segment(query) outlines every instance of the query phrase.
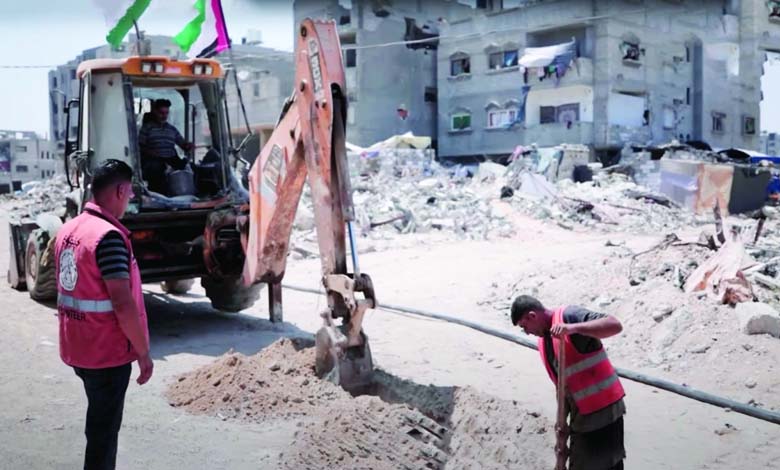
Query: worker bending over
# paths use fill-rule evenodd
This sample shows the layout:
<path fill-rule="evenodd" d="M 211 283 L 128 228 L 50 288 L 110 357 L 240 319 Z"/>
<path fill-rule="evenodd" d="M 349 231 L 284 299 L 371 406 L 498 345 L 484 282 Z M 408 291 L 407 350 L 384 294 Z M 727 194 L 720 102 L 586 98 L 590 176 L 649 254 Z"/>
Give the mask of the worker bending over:
<path fill-rule="evenodd" d="M 559 341 L 552 338 L 563 338 L 566 350 L 563 370 L 566 389 L 566 401 L 570 414 L 570 470 L 622 470 L 625 456 L 623 416 L 626 410 L 623 398 L 626 394 L 600 340 L 616 335 L 622 331 L 622 325 L 615 317 L 590 311 L 579 306 L 565 306 L 550 310 L 544 307 L 539 300 L 529 296 L 518 296 L 511 305 L 511 320 L 513 325 L 522 327 L 525 332 L 539 337 L 538 346 L 542 360 L 550 377 L 556 385 L 559 371 L 558 357 Z"/>

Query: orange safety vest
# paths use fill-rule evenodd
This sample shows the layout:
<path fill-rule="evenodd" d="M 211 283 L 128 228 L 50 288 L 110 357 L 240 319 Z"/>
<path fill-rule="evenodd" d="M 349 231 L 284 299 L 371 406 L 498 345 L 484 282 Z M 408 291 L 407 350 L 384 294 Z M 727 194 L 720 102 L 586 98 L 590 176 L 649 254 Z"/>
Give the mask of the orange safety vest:
<path fill-rule="evenodd" d="M 138 360 L 138 356 L 119 325 L 106 285 L 102 278 L 96 259 L 96 249 L 101 239 L 110 231 L 118 231 L 127 247 L 130 258 L 130 285 L 144 332 L 148 340 L 147 316 L 145 310 L 140 271 L 134 257 L 128 231 L 119 221 L 92 202 L 86 204 L 84 212 L 63 225 L 58 232 L 55 245 L 58 294 L 58 310 L 60 335 L 60 357 L 66 364 L 80 368 L 95 369 L 119 366 Z"/>
<path fill-rule="evenodd" d="M 602 409 L 616 402 L 624 397 L 625 393 L 616 371 L 609 360 L 603 347 L 594 352 L 583 354 L 578 352 L 571 341 L 570 336 L 566 336 L 564 342 L 566 349 L 565 364 L 558 364 L 558 371 L 563 371 L 565 383 L 569 394 L 573 399 L 581 415 L 589 414 Z M 539 337 L 538 342 L 538 347 L 542 360 L 553 383 L 557 385 L 557 375 L 548 362 L 544 338 Z M 552 325 L 564 323 L 563 316 L 565 306 L 554 310 L 552 321 Z M 555 357 L 558 358 L 559 342 L 555 337 L 552 342 Z"/>

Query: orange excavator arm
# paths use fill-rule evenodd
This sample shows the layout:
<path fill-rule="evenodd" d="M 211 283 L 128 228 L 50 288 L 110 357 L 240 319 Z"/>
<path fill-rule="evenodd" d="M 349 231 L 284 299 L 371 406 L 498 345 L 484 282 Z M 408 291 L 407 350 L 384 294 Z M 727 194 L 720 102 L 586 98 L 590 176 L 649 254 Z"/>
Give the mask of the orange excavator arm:
<path fill-rule="evenodd" d="M 347 163 L 345 130 L 347 111 L 346 88 L 341 49 L 335 22 L 306 19 L 301 24 L 298 32 L 295 56 L 296 72 L 294 90 L 273 133 L 249 172 L 250 210 L 245 238 L 246 256 L 243 274 L 245 284 L 264 282 L 269 283 L 269 304 L 272 319 L 282 320 L 281 281 L 284 275 L 293 223 L 304 184 L 308 181 L 311 191 L 321 263 L 322 282 L 328 299 L 328 307 L 322 314 L 324 324 L 316 336 L 317 372 L 350 389 L 368 384 L 373 366 L 366 336 L 362 331 L 362 320 L 366 310 L 376 306 L 371 279 L 360 272 L 352 226 L 354 215 Z M 350 244 L 353 272 L 347 272 L 347 238 Z"/>

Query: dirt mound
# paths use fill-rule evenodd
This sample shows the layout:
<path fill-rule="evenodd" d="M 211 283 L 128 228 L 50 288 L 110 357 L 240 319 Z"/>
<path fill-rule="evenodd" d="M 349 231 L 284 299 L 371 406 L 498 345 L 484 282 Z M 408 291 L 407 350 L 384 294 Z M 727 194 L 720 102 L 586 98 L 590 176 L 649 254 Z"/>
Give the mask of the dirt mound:
<path fill-rule="evenodd" d="M 180 377 L 169 389 L 168 398 L 171 406 L 182 407 L 193 413 L 214 415 L 223 419 L 236 419 L 260 422 L 282 419 L 295 421 L 300 430 L 282 458 L 287 468 L 306 469 L 361 468 L 384 469 L 452 468 L 465 469 L 518 468 L 550 468 L 553 435 L 551 423 L 517 403 L 495 399 L 468 388 L 424 386 L 377 371 L 375 385 L 364 395 L 354 397 L 339 387 L 317 378 L 313 371 L 314 356 L 311 340 L 282 339 L 252 357 L 230 352 L 209 365 Z"/>

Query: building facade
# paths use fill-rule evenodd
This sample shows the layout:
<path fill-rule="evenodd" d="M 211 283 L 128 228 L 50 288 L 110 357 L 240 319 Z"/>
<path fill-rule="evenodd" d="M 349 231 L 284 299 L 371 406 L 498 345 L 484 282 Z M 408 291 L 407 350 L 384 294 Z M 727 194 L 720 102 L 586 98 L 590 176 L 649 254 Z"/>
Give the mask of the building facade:
<path fill-rule="evenodd" d="M 234 138 L 238 142 L 247 135 L 247 123 L 252 132 L 261 136 L 260 144 L 264 145 L 271 135 L 282 110 L 285 100 L 292 94 L 295 76 L 294 56 L 292 52 L 263 47 L 261 42 L 250 35 L 246 38 L 242 38 L 241 44 L 233 44 L 232 49 L 232 56 L 225 52 L 215 57 L 236 71 L 236 77 L 230 76 L 226 86 L 226 96 L 228 105 L 230 125 Z M 235 78 L 237 78 L 247 116 L 245 122 L 238 97 Z"/>
<path fill-rule="evenodd" d="M 767 155 L 774 156 L 780 156 L 780 134 L 773 132 L 762 132 L 761 137 L 761 145 L 759 150 Z"/>
<path fill-rule="evenodd" d="M 675 139 L 683 141 L 701 140 L 716 148 L 734 147 L 759 149 L 759 103 L 761 99 L 760 80 L 765 51 L 780 50 L 780 25 L 767 4 L 754 0 L 732 1 L 671 1 L 656 0 L 536 1 L 508 9 L 496 2 L 466 18 L 452 21 L 442 27 L 438 53 L 439 155 L 445 157 L 483 156 L 489 158 L 509 155 L 517 145 L 553 146 L 562 143 L 587 144 L 602 154 L 614 154 L 626 144 L 656 145 Z M 545 64 L 543 56 L 551 51 L 532 48 L 559 46 L 557 58 Z M 567 44 L 574 44 L 574 59 L 568 69 L 559 65 L 569 63 L 565 54 Z"/>
<path fill-rule="evenodd" d="M 438 106 L 436 79 L 437 56 L 436 51 L 437 41 L 406 45 L 402 44 L 378 47 L 379 45 L 436 35 L 440 25 L 451 18 L 465 17 L 472 14 L 472 8 L 454 1 L 386 0 L 353 0 L 349 2 L 333 0 L 296 0 L 294 4 L 294 24 L 298 25 L 305 17 L 334 19 L 338 25 L 340 40 L 344 55 L 348 101 L 348 117 L 347 138 L 353 144 L 367 146 L 395 135 L 410 132 L 418 135 L 436 138 Z"/>
<path fill-rule="evenodd" d="M 21 185 L 30 181 L 43 180 L 64 173 L 63 161 L 56 155 L 55 148 L 50 140 L 42 138 L 34 132 L 28 131 L 0 130 L 0 194 L 21 190 Z"/>

